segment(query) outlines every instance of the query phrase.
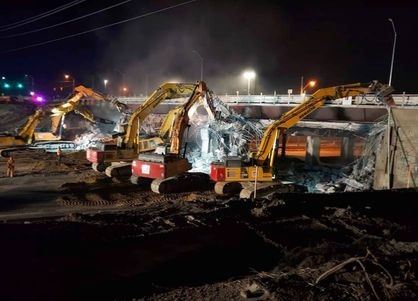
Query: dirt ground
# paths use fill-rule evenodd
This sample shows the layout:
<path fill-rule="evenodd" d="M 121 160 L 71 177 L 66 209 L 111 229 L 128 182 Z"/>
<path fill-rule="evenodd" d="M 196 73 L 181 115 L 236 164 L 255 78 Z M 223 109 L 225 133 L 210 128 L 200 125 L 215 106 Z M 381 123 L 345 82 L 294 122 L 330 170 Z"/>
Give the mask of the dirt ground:
<path fill-rule="evenodd" d="M 61 167 L 56 165 L 54 154 L 29 152 L 16 155 L 16 178 L 5 178 L 6 160 L 1 158 L 0 173 L 0 231 L 1 300 L 418 300 L 417 265 L 418 261 L 417 192 L 412 190 L 332 194 L 277 194 L 268 199 L 243 200 L 233 197 L 219 197 L 208 191 L 168 195 L 153 194 L 147 185 L 134 186 L 121 180 L 112 180 L 94 172 L 80 154 L 78 158 L 67 154 Z"/>

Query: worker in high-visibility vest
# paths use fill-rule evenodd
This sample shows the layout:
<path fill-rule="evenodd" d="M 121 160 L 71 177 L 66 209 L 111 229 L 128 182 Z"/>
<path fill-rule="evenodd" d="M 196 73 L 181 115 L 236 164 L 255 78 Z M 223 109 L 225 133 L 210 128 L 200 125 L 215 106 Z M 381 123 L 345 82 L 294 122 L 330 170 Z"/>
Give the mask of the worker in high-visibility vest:
<path fill-rule="evenodd" d="M 7 176 L 10 177 L 14 177 L 15 162 L 13 158 L 13 157 L 10 156 L 7 161 Z"/>
<path fill-rule="evenodd" d="M 60 147 L 59 146 L 56 153 L 57 157 L 57 165 L 59 166 L 61 165 L 62 157 L 62 151 Z"/>

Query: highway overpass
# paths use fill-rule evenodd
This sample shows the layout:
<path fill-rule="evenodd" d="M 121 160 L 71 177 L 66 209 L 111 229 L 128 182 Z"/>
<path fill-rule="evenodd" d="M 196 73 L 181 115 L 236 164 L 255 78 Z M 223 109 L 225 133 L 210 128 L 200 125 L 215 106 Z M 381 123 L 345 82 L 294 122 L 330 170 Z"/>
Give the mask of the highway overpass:
<path fill-rule="evenodd" d="M 359 97 L 333 100 L 326 103 L 320 108 L 307 117 L 305 120 L 328 121 L 372 122 L 387 114 L 387 108 L 381 103 L 376 103 L 375 95 L 365 95 Z M 221 100 L 236 112 L 247 118 L 256 119 L 276 119 L 282 114 L 301 103 L 303 98 L 299 95 L 221 95 L 217 95 Z M 402 107 L 412 109 L 418 109 L 418 95 L 414 94 L 395 94 L 393 97 L 397 107 Z M 185 98 L 180 98 L 165 101 L 155 108 L 155 113 L 164 114 L 174 107 L 179 105 L 185 101 Z M 120 97 L 120 101 L 134 107 L 145 101 L 146 97 Z"/>

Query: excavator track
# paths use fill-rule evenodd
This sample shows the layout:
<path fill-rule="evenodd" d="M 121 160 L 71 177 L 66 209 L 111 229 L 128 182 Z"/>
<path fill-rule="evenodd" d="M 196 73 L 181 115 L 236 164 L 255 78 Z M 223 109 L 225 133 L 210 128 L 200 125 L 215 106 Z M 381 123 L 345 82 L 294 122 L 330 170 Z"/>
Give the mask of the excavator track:
<path fill-rule="evenodd" d="M 92 163 L 92 169 L 97 172 L 105 172 L 106 168 L 110 166 L 110 163 Z"/>
<path fill-rule="evenodd" d="M 140 181 L 141 178 L 135 175 L 131 175 L 130 180 L 131 184 L 137 185 L 141 182 Z"/>
<path fill-rule="evenodd" d="M 151 178 L 139 177 L 135 175 L 131 175 L 130 178 L 130 182 L 135 185 L 142 186 L 149 186 L 153 180 Z"/>
<path fill-rule="evenodd" d="M 216 194 L 220 195 L 237 194 L 242 190 L 242 184 L 239 182 L 217 182 L 214 189 L 216 193 Z"/>
<path fill-rule="evenodd" d="M 112 162 L 112 164 L 105 169 L 105 172 L 108 177 L 130 177 L 132 173 L 131 170 L 132 162 Z"/>
<path fill-rule="evenodd" d="M 41 154 L 46 153 L 46 150 L 44 149 L 39 148 L 35 149 L 31 149 L 30 147 L 26 146 L 19 146 L 21 147 L 8 148 L 0 150 L 0 156 L 6 158 L 7 158 L 13 155 L 19 155 L 19 153 L 23 153 L 28 150 L 31 150 L 32 153 L 36 153 Z"/>
<path fill-rule="evenodd" d="M 213 188 L 213 183 L 210 178 L 208 174 L 198 172 L 194 173 L 190 172 L 191 173 L 186 173 L 172 177 L 164 178 L 158 178 L 152 181 L 151 186 L 151 190 L 156 193 L 162 194 L 167 193 L 174 193 L 194 191 L 209 189 Z"/>
<path fill-rule="evenodd" d="M 268 182 L 266 183 L 260 183 L 256 190 L 253 184 L 247 185 L 251 183 L 246 183 L 243 188 L 240 192 L 239 197 L 244 199 L 253 198 L 255 197 L 260 198 L 265 197 L 273 193 L 287 193 L 296 191 L 296 186 L 290 182 Z"/>
<path fill-rule="evenodd" d="M 11 155 L 16 153 L 20 151 L 24 151 L 28 149 L 28 147 L 26 146 L 18 146 L 20 147 L 7 148 L 0 150 L 0 156 L 6 158 L 10 157 Z"/>

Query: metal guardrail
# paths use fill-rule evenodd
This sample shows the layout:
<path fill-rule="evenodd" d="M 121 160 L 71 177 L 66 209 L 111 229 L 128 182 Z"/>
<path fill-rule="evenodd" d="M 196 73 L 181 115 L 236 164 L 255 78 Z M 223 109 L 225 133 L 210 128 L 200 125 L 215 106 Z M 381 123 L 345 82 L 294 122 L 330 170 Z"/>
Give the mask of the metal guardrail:
<path fill-rule="evenodd" d="M 224 103 L 229 104 L 243 105 L 247 104 L 258 105 L 270 105 L 274 104 L 279 105 L 300 104 L 304 98 L 299 95 L 274 95 L 217 95 Z M 328 101 L 327 104 L 341 106 L 362 105 L 383 106 L 383 104 L 379 104 L 375 102 L 375 95 L 363 95 L 356 97 L 351 97 Z M 418 94 L 394 94 L 393 98 L 397 106 L 418 106 Z M 145 101 L 146 97 L 122 97 L 117 99 L 123 103 L 130 104 L 141 103 Z M 173 99 L 164 101 L 165 104 L 182 104 L 187 98 L 180 98 L 178 99 Z"/>

